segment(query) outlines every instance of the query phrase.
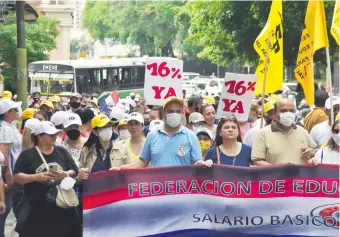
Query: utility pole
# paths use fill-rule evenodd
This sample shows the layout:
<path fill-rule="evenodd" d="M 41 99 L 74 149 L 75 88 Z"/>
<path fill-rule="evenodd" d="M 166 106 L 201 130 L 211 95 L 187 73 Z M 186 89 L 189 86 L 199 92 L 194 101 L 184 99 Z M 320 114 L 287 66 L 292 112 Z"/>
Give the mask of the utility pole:
<path fill-rule="evenodd" d="M 16 52 L 17 60 L 17 89 L 18 101 L 22 101 L 22 108 L 25 109 L 27 108 L 27 52 L 25 46 L 25 28 L 24 11 L 25 1 L 16 1 L 16 10 L 17 32 L 17 48 Z"/>

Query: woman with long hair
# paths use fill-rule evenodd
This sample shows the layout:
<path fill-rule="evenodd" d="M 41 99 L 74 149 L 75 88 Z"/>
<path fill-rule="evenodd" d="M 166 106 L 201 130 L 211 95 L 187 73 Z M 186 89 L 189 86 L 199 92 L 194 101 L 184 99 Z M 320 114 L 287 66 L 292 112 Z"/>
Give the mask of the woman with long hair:
<path fill-rule="evenodd" d="M 106 171 L 114 167 L 119 167 L 125 164 L 129 164 L 132 161 L 129 155 L 127 147 L 123 144 L 121 142 L 113 141 L 112 137 L 113 137 L 112 121 L 104 114 L 101 114 L 94 117 L 91 122 L 93 130 L 83 148 L 80 155 L 79 174 L 79 178 L 83 180 L 88 179 L 88 174 L 97 172 Z"/>
<path fill-rule="evenodd" d="M 242 143 L 241 134 L 237 119 L 234 115 L 230 115 L 221 119 L 217 127 L 216 134 L 215 143 L 215 147 L 209 149 L 206 156 L 206 160 L 211 159 L 214 164 L 220 164 L 236 166 L 242 166 L 249 167 L 251 160 L 251 147 Z"/>
<path fill-rule="evenodd" d="M 211 104 L 203 104 L 200 109 L 200 113 L 202 114 L 207 124 L 206 127 L 207 128 L 211 131 L 213 137 L 217 136 L 216 135 L 216 129 L 217 127 L 215 123 L 216 115 L 215 109 L 213 105 Z"/>
<path fill-rule="evenodd" d="M 60 184 L 61 180 L 67 177 L 76 177 L 78 169 L 74 161 L 66 150 L 62 147 L 55 145 L 57 134 L 61 131 L 54 127 L 53 123 L 48 121 L 43 121 L 39 127 L 35 130 L 35 137 L 34 141 L 35 147 L 29 148 L 23 151 L 20 155 L 15 165 L 14 174 L 14 178 L 15 182 L 24 186 L 24 194 L 23 199 L 27 200 L 27 206 L 19 208 L 19 216 L 24 219 L 20 219 L 20 226 L 17 225 L 16 230 L 20 235 L 20 237 L 61 237 L 77 237 L 81 236 L 81 230 L 80 219 L 75 208 L 64 209 L 58 206 L 50 195 L 50 190 L 55 188 L 55 186 Z M 21 214 L 24 209 L 28 213 L 25 219 Z M 41 151 L 42 156 L 38 152 Z"/>
<path fill-rule="evenodd" d="M 133 112 L 128 116 L 127 120 L 127 124 L 128 130 L 131 136 L 132 137 L 122 142 L 127 146 L 129 153 L 129 154 L 133 161 L 139 159 L 141 151 L 142 151 L 144 144 L 145 140 L 143 132 L 144 124 L 144 120 L 143 116 L 139 113 L 137 112 Z"/>
<path fill-rule="evenodd" d="M 332 135 L 329 141 L 328 142 L 327 146 L 318 150 L 313 158 L 309 160 L 310 165 L 311 164 L 317 164 L 321 163 L 326 164 L 335 164 L 339 165 L 340 163 L 340 132 L 339 134 L 340 126 L 340 115 L 339 117 L 334 123 L 332 126 L 331 131 L 332 131 Z"/>

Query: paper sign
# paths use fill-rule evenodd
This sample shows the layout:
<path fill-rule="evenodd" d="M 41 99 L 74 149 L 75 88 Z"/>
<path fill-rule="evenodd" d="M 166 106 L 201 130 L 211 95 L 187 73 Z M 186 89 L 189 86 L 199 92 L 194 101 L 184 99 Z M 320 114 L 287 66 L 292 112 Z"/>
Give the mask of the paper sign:
<path fill-rule="evenodd" d="M 257 76 L 259 75 L 253 74 L 240 74 L 226 73 L 226 79 L 223 86 L 221 97 L 217 111 L 217 117 L 218 119 L 224 116 L 231 115 L 235 115 L 239 121 L 247 121 L 253 97 L 256 84 Z"/>
<path fill-rule="evenodd" d="M 167 97 L 175 96 L 179 98 L 183 98 L 182 86 L 183 76 L 182 78 L 183 65 L 183 61 L 175 58 L 163 58 L 151 57 L 146 60 L 145 76 L 144 97 L 147 105 L 163 105 L 164 99 L 169 98 Z"/>

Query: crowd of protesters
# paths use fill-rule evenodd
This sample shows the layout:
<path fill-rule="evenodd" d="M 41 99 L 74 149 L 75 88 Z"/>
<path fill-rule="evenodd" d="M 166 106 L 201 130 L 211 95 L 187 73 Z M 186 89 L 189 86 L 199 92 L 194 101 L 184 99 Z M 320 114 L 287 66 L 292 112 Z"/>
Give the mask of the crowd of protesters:
<path fill-rule="evenodd" d="M 315 91 L 315 105 L 310 107 L 302 102 L 297 106 L 294 101 L 283 94 L 278 93 L 266 96 L 263 107 L 260 98 L 254 98 L 251 106 L 248 121 L 239 121 L 235 115 L 231 115 L 216 119 L 218 97 L 193 95 L 186 99 L 174 97 L 167 98 L 162 106 L 146 105 L 142 97 L 134 92 L 126 98 L 121 98 L 116 104 L 112 103 L 102 110 L 96 99 L 87 94 L 73 93 L 66 104 L 58 95 L 42 100 L 39 92 L 32 93 L 30 107 L 22 111 L 20 102 L 15 102 L 10 91 L 3 92 L 0 104 L 0 156 L 1 170 L 0 191 L 0 237 L 4 235 L 4 227 L 8 213 L 12 210 L 17 220 L 15 231 L 22 237 L 74 237 L 81 236 L 82 216 L 81 200 L 82 190 L 82 181 L 88 179 L 91 173 L 113 170 L 136 168 L 168 166 L 199 165 L 210 167 L 215 164 L 249 167 L 279 164 L 304 164 L 317 165 L 321 163 L 332 164 L 340 164 L 339 151 L 339 124 L 340 118 L 339 113 L 340 97 L 333 95 L 331 104 L 328 93 L 322 89 Z M 61 208 L 51 201 L 51 189 L 67 177 L 72 177 L 77 181 L 73 187 L 78 195 L 80 204 L 75 208 Z M 331 121 L 331 112 L 333 108 L 335 121 Z"/>

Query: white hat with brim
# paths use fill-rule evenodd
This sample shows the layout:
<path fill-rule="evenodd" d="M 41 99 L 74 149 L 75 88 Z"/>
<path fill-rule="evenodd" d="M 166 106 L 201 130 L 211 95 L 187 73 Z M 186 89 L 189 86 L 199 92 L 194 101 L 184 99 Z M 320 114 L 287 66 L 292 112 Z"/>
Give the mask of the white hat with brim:
<path fill-rule="evenodd" d="M 164 123 L 162 120 L 154 120 L 152 121 L 151 121 L 149 126 L 149 130 L 152 131 L 161 127 L 165 124 Z"/>
<path fill-rule="evenodd" d="M 134 121 L 136 121 L 140 123 L 140 124 L 144 124 L 144 119 L 142 114 L 141 116 L 141 114 L 137 112 L 134 112 L 130 114 L 129 115 L 127 119 L 127 122 Z"/>
<path fill-rule="evenodd" d="M 124 116 L 125 118 L 127 114 L 120 108 L 116 106 L 115 106 L 113 107 L 112 107 L 109 118 L 110 118 L 110 120 L 120 121 L 120 120 L 124 119 Z"/>
<path fill-rule="evenodd" d="M 31 130 L 31 134 L 35 133 L 36 129 L 40 126 L 41 126 L 41 121 L 39 121 L 39 120 L 35 118 L 30 118 L 32 119 L 28 119 L 25 123 L 24 128 L 27 128 Z"/>
<path fill-rule="evenodd" d="M 77 125 L 81 126 L 82 124 L 82 123 L 81 119 L 79 115 L 74 113 L 68 113 L 67 112 L 66 117 L 63 122 L 63 127 L 66 128 L 72 125 Z"/>
<path fill-rule="evenodd" d="M 332 104 L 333 106 L 338 105 L 340 104 L 340 97 L 338 96 L 332 96 Z M 328 110 L 332 109 L 331 108 L 330 98 L 328 98 L 325 103 L 325 108 Z"/>
<path fill-rule="evenodd" d="M 50 121 L 56 126 L 62 125 L 63 124 L 66 117 L 67 112 L 65 111 L 58 111 L 54 113 L 51 117 Z"/>
<path fill-rule="evenodd" d="M 207 135 L 210 139 L 211 140 L 213 139 L 212 134 L 212 133 L 209 129 L 205 128 L 202 128 L 198 130 L 197 129 L 196 134 L 197 136 L 202 134 Z"/>
<path fill-rule="evenodd" d="M 52 122 L 48 121 L 42 121 L 39 127 L 35 130 L 34 134 L 36 135 L 43 134 L 53 135 L 58 133 L 62 131 L 60 130 L 55 128 L 54 124 Z"/>
<path fill-rule="evenodd" d="M 4 114 L 10 110 L 11 109 L 17 108 L 21 107 L 22 102 L 15 102 L 11 100 L 1 100 L 0 103 L 0 114 Z"/>

